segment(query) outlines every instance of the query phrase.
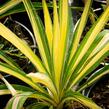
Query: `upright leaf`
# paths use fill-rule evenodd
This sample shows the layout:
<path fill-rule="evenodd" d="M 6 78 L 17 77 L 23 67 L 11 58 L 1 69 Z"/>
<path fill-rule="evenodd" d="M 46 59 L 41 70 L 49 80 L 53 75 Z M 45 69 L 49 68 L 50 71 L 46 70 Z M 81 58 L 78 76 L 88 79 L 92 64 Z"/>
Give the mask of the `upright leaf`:
<path fill-rule="evenodd" d="M 65 1 L 60 1 L 62 2 L 62 6 L 60 7 L 62 10 L 62 16 L 60 20 L 60 24 L 59 26 L 58 19 L 57 20 L 57 21 L 54 19 L 55 25 L 57 25 L 57 27 L 54 31 L 54 40 L 53 40 L 55 45 L 52 45 L 56 47 L 53 49 L 56 49 L 53 55 L 55 56 L 55 61 L 54 59 L 55 63 L 54 64 L 55 68 L 54 66 L 55 71 L 55 75 L 56 83 L 57 88 L 59 89 L 59 85 L 61 78 L 61 76 L 63 69 L 65 55 L 66 51 L 65 53 L 67 45 L 67 41 L 68 37 L 67 38 L 68 26 L 68 0 L 63 0 Z M 54 17 L 55 19 L 55 17 L 58 18 L 58 15 L 55 14 L 56 12 L 55 13 L 56 8 L 55 7 L 56 7 L 55 2 L 57 1 L 54 1 Z M 59 27 L 59 31 L 58 29 Z M 56 29 L 56 33 L 55 31 Z"/>
<path fill-rule="evenodd" d="M 71 51 L 69 61 L 70 62 L 76 51 L 79 45 L 79 42 L 82 34 L 85 26 L 87 22 L 88 17 L 90 8 L 92 3 L 92 0 L 88 0 L 85 5 L 85 7 L 81 17 L 80 20 L 79 24 L 74 34 L 73 39 L 74 37 L 71 47 Z"/>
<path fill-rule="evenodd" d="M 109 13 L 108 15 L 109 11 L 109 7 L 108 7 L 98 20 L 97 20 L 90 30 L 88 32 L 81 43 L 75 55 L 72 59 L 68 68 L 67 73 L 69 76 L 69 78 L 74 71 L 78 64 L 81 60 L 91 45 L 94 41 L 97 35 L 101 30 L 104 26 L 105 24 L 108 20 Z"/>
<path fill-rule="evenodd" d="M 53 32 L 54 30 L 53 37 L 53 61 L 55 76 L 55 81 L 57 88 L 59 88 L 58 84 L 59 86 L 59 81 L 58 82 L 57 77 L 59 80 L 58 74 L 58 72 L 57 72 L 59 68 L 58 67 L 60 66 L 57 65 L 58 59 L 58 51 L 60 36 L 60 26 L 59 21 L 57 7 L 56 2 L 57 1 L 53 0 L 53 10 L 54 8 L 53 17 L 53 22 L 54 20 L 53 25 Z"/>
<path fill-rule="evenodd" d="M 90 59 L 91 60 L 104 46 L 105 48 L 105 44 L 106 46 L 109 42 L 109 37 L 108 39 L 109 33 L 109 31 L 107 30 L 103 30 L 105 31 L 100 32 L 96 37 L 94 41 L 89 48 L 86 53 L 78 64 L 76 68 L 72 74 L 71 78 L 73 78 L 75 74 L 77 74 L 83 69 L 86 67 L 86 63 L 88 63 Z"/>
<path fill-rule="evenodd" d="M 50 14 L 48 10 L 46 1 L 44 0 L 42 0 L 43 8 L 44 15 L 45 29 L 48 42 L 49 46 L 49 48 L 52 54 L 52 45 L 53 33 L 52 22 L 50 16 Z"/>
<path fill-rule="evenodd" d="M 36 40 L 38 45 L 40 54 L 42 59 L 49 74 L 52 72 L 50 72 L 51 68 L 51 57 L 49 48 L 47 38 L 45 34 L 44 28 L 40 18 L 39 17 L 35 11 L 31 1 L 29 0 L 22 0 L 23 2 L 28 15 L 33 29 Z"/>

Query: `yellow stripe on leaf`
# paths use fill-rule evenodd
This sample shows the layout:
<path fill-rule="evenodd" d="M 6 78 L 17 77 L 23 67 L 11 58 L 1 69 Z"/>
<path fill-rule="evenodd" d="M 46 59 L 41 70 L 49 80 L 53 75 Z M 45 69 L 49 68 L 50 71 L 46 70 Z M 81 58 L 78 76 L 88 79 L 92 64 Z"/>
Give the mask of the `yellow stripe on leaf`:
<path fill-rule="evenodd" d="M 94 57 L 93 58 L 85 67 L 75 79 L 75 81 L 74 79 L 72 85 L 74 85 L 85 73 L 91 66 L 95 64 L 95 62 L 97 62 L 108 50 L 109 52 L 109 42 L 98 54 Z"/>
<path fill-rule="evenodd" d="M 58 72 L 57 72 L 59 68 L 58 64 L 57 66 L 58 60 L 58 51 L 59 53 L 58 49 L 59 51 L 58 47 L 59 49 L 60 34 L 60 27 L 59 20 L 58 16 L 59 18 L 57 10 L 56 0 L 53 0 L 53 6 L 54 10 L 53 17 L 54 17 L 53 22 L 54 20 L 53 25 L 54 23 L 53 28 L 53 33 L 54 31 L 53 36 L 54 34 L 53 39 L 53 61 L 55 76 L 55 80 L 56 84 L 59 84 L 59 81 L 57 81 L 58 76 Z"/>
<path fill-rule="evenodd" d="M 89 48 L 91 44 L 92 44 L 95 39 L 97 35 L 101 30 L 104 26 L 107 21 L 108 21 L 109 13 L 109 7 L 108 7 L 102 16 L 99 18 L 97 23 L 94 28 L 90 28 L 93 29 L 87 33 L 88 36 L 89 34 L 88 39 L 85 43 L 79 55 L 78 54 L 78 59 L 77 57 L 76 61 L 73 66 L 71 70 L 70 68 L 70 70 L 74 71 L 76 67 L 82 58 Z M 90 33 L 91 31 L 91 35 Z M 81 46 L 81 45 L 80 44 L 80 46 Z"/>
<path fill-rule="evenodd" d="M 63 68 L 64 62 L 65 54 L 67 43 L 67 37 L 68 23 L 68 0 L 64 0 L 63 2 L 62 0 L 62 6 L 59 8 L 62 8 L 61 11 L 62 9 L 61 13 L 62 11 L 61 16 L 62 14 L 60 21 L 60 26 L 59 31 L 57 27 L 56 31 L 57 29 L 57 35 L 56 33 L 54 37 L 57 37 L 57 40 L 54 41 L 57 41 L 55 44 L 56 47 L 57 45 L 56 49 L 57 49 L 55 53 L 56 55 L 55 56 L 56 60 L 55 63 L 56 61 L 55 66 L 55 70 L 56 84 L 56 85 L 59 90 L 59 86 L 61 78 Z M 59 34 L 58 30 L 59 32 L 60 29 L 60 34 Z M 58 26 L 58 23 L 57 24 Z"/>
<path fill-rule="evenodd" d="M 89 12 L 92 0 L 87 0 L 86 4 L 85 5 L 85 6 L 81 19 L 78 27 L 76 31 L 75 30 L 75 35 L 73 44 L 70 57 L 69 62 L 70 62 L 76 51 L 78 47 L 81 36 L 83 32 L 85 26 L 87 22 Z"/>
<path fill-rule="evenodd" d="M 44 18 L 45 22 L 44 20 L 45 24 L 45 29 L 46 33 L 49 46 L 50 51 L 52 54 L 52 44 L 53 34 L 52 23 L 49 12 L 47 6 L 46 2 L 44 1 L 46 0 L 43 0 L 42 4 L 43 2 L 43 6 Z"/>
<path fill-rule="evenodd" d="M 6 27 L 1 23 L 0 24 L 0 35 L 4 38 L 10 42 L 15 46 L 24 54 L 26 55 L 24 56 L 27 56 L 30 60 L 40 72 L 45 72 L 45 70 L 40 59 L 36 56 L 26 43 L 24 42 L 19 38 L 12 32 Z"/>
<path fill-rule="evenodd" d="M 6 4 L 1 7 L 0 8 L 0 15 L 4 14 L 6 12 L 10 9 L 14 7 L 19 4 L 22 0 L 10 0 L 10 1 L 6 3 Z"/>
<path fill-rule="evenodd" d="M 22 0 L 24 4 L 24 5 L 29 17 L 33 30 L 37 43 L 39 49 L 40 55 L 42 59 L 42 61 L 43 61 L 47 71 L 48 71 L 49 75 L 50 73 L 50 58 L 49 49 L 47 45 L 48 45 L 47 41 L 46 40 L 45 32 L 43 28 L 41 20 L 34 9 L 33 5 L 32 4 L 31 0 Z"/>

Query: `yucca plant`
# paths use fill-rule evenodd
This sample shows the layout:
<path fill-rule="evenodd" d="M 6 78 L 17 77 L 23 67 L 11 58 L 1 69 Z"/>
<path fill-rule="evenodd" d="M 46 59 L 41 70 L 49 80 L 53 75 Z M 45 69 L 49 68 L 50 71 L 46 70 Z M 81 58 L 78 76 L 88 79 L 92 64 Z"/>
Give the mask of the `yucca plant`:
<path fill-rule="evenodd" d="M 4 38 L 10 42 L 22 52 L 32 62 L 36 69 L 36 72 L 32 72 L 28 74 L 21 69 L 17 64 L 2 51 L 0 51 L 0 57 L 2 61 L 0 63 L 0 71 L 11 75 L 21 80 L 30 86 L 16 85 L 12 85 L 8 83 L 4 77 L 1 74 L 0 77 L 6 85 L 0 85 L 0 95 L 12 94 L 12 97 L 6 105 L 6 109 L 19 109 L 23 108 L 24 102 L 29 98 L 33 98 L 37 99 L 37 103 L 30 106 L 29 105 L 30 109 L 42 109 L 46 107 L 50 109 L 62 109 L 64 105 L 70 101 L 70 100 L 79 102 L 87 107 L 91 109 L 102 109 L 95 104 L 92 100 L 82 95 L 81 92 L 84 89 L 88 87 L 101 77 L 109 72 L 109 67 L 108 65 L 96 71 L 95 70 L 100 64 L 105 57 L 109 55 L 109 30 L 102 30 L 108 20 L 109 14 L 109 7 L 105 10 L 98 20 L 94 23 L 88 32 L 87 32 L 82 41 L 80 41 L 81 37 L 87 21 L 90 8 L 91 8 L 92 0 L 87 0 L 85 5 L 84 10 L 79 22 L 78 22 L 76 27 L 73 24 L 70 7 L 68 5 L 68 0 L 59 0 L 58 4 L 57 6 L 56 0 L 53 0 L 53 18 L 50 17 L 50 14 L 45 0 L 42 0 L 43 9 L 44 17 L 44 26 L 38 14 L 35 11 L 31 1 L 29 0 L 20 0 L 21 3 L 22 1 L 29 17 L 37 43 L 39 49 L 40 57 L 35 54 L 26 43 L 19 38 L 11 31 L 7 27 L 0 23 L 0 35 Z M 80 85 L 79 83 L 87 76 L 91 75 L 93 71 L 93 75 L 89 77 L 87 81 Z"/>

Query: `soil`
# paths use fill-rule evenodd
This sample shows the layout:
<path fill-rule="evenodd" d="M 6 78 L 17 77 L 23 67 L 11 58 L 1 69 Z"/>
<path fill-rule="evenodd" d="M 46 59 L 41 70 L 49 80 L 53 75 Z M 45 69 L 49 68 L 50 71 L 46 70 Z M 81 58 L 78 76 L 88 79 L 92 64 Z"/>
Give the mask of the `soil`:
<path fill-rule="evenodd" d="M 71 101 L 68 105 L 68 107 L 67 108 L 65 107 L 64 109 L 89 109 L 87 108 L 78 102 L 74 101 Z"/>
<path fill-rule="evenodd" d="M 90 98 L 99 106 L 103 109 L 109 109 L 109 75 L 107 75 L 102 78 L 90 88 L 91 90 L 88 95 L 86 93 L 86 96 L 90 96 L 88 97 Z M 68 108 L 69 109 L 89 109 L 85 107 L 81 104 L 77 102 L 70 102 L 70 104 Z"/>
<path fill-rule="evenodd" d="M 102 107 L 102 109 L 109 109 L 109 75 L 107 75 L 103 78 L 94 86 L 92 91 L 91 92 L 90 96 L 95 103 Z"/>

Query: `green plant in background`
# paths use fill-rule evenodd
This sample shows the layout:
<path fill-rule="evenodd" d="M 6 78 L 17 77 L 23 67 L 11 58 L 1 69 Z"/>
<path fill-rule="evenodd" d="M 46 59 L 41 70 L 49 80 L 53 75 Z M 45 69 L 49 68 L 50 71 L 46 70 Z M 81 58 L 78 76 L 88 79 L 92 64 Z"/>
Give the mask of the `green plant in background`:
<path fill-rule="evenodd" d="M 68 5 L 68 0 L 60 0 L 58 3 L 59 8 L 57 8 L 56 0 L 53 0 L 53 18 L 51 19 L 49 11 L 45 0 L 42 0 L 43 9 L 44 17 L 44 26 L 38 14 L 35 11 L 31 1 L 29 0 L 23 0 L 19 1 L 24 3 L 25 8 L 30 20 L 40 53 L 41 59 L 34 53 L 26 43 L 19 38 L 11 31 L 7 27 L 0 23 L 0 35 L 4 38 L 10 42 L 22 52 L 32 62 L 35 67 L 37 72 L 32 72 L 27 74 L 10 58 L 6 58 L 7 56 L 0 50 L 0 57 L 3 61 L 0 62 L 0 71 L 11 75 L 21 80 L 30 86 L 16 85 L 12 85 L 8 83 L 4 77 L 1 74 L 0 77 L 6 85 L 0 85 L 0 95 L 11 94 L 13 96 L 6 105 L 6 109 L 21 109 L 25 101 L 29 98 L 33 98 L 38 99 L 37 104 L 33 104 L 29 106 L 29 108 L 42 109 L 47 106 L 50 109 L 55 109 L 53 108 L 59 109 L 63 108 L 64 104 L 71 100 L 79 102 L 89 108 L 94 109 L 102 109 L 93 102 L 93 101 L 86 97 L 81 94 L 82 90 L 88 87 L 101 77 L 109 72 L 109 66 L 105 66 L 97 71 L 95 71 L 91 77 L 87 81 L 80 85 L 79 84 L 83 79 L 94 71 L 104 58 L 109 55 L 109 30 L 102 30 L 108 20 L 109 14 L 109 8 L 108 6 L 100 17 L 92 26 L 89 31 L 85 35 L 83 40 L 81 42 L 80 40 L 88 18 L 89 11 L 91 6 L 92 0 L 88 0 L 85 5 L 83 13 L 79 22 L 76 27 L 72 24 L 72 20 L 70 8 Z"/>

